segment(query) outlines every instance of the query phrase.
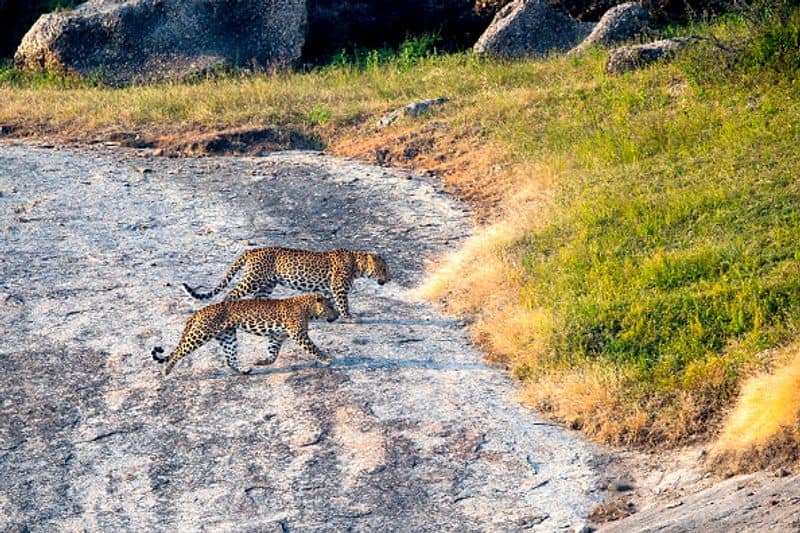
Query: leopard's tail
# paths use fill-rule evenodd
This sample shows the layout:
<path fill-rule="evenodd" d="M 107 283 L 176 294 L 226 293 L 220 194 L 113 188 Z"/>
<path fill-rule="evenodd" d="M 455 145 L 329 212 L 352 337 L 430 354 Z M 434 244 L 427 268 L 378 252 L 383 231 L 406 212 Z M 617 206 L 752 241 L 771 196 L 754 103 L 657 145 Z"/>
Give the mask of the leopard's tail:
<path fill-rule="evenodd" d="M 185 291 L 192 297 L 196 299 L 203 300 L 209 299 L 215 296 L 224 290 L 229 285 L 231 281 L 246 263 L 247 253 L 245 252 L 238 257 L 229 268 L 224 277 L 216 287 L 209 292 L 203 293 L 197 291 L 185 283 L 182 284 Z"/>
<path fill-rule="evenodd" d="M 162 355 L 164 353 L 164 349 L 160 346 L 155 346 L 151 352 L 152 357 L 157 363 L 163 364 L 167 359 L 167 357 Z"/>

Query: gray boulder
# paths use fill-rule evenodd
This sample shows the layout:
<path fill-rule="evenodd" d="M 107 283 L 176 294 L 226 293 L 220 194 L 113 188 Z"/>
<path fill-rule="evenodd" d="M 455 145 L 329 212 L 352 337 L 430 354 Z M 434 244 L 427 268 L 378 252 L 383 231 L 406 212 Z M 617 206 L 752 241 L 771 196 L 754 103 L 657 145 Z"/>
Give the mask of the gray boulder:
<path fill-rule="evenodd" d="M 588 36 L 575 48 L 570 53 L 580 53 L 592 46 L 604 46 L 621 43 L 645 32 L 650 21 L 650 16 L 648 10 L 637 2 L 628 2 L 609 9 L 603 16 Z"/>
<path fill-rule="evenodd" d="M 624 46 L 610 51 L 607 59 L 606 70 L 608 74 L 619 74 L 639 69 L 660 60 L 667 61 L 673 59 L 677 51 L 686 46 L 690 40 L 689 38 L 672 38 L 639 45 Z"/>
<path fill-rule="evenodd" d="M 428 99 L 412 103 L 394 111 L 383 117 L 379 120 L 378 125 L 384 127 L 391 125 L 403 116 L 417 117 L 430 110 L 434 106 L 439 106 L 446 103 L 450 100 L 444 96 L 432 99 Z"/>
<path fill-rule="evenodd" d="M 84 76 L 96 76 L 103 82 L 115 85 L 164 79 L 177 79 L 221 67 L 257 67 L 272 68 L 290 65 L 299 59 L 304 40 L 307 14 L 305 0 L 241 0 L 234 2 L 226 0 L 91 0 L 70 11 L 43 15 L 26 34 L 15 55 L 15 63 L 24 68 L 74 72 Z"/>
<path fill-rule="evenodd" d="M 553 10 L 545 0 L 515 0 L 499 11 L 490 25 L 474 46 L 476 53 L 499 57 L 515 58 L 543 56 L 554 51 L 566 51 L 578 44 L 592 31 L 595 23 L 582 23 Z"/>

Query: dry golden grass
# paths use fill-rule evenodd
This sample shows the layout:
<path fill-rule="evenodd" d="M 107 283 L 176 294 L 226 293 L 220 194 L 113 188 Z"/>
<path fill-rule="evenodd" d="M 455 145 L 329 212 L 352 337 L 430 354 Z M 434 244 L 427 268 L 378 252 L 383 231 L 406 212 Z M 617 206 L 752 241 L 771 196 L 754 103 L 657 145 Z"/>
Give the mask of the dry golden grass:
<path fill-rule="evenodd" d="M 736 472 L 759 468 L 800 458 L 800 345 L 794 344 L 780 350 L 774 357 L 785 362 L 770 372 L 754 376 L 745 382 L 740 395 L 732 411 L 725 421 L 720 435 L 714 446 L 712 456 L 717 463 L 725 466 Z"/>
<path fill-rule="evenodd" d="M 510 183 L 523 189 L 514 194 L 506 193 L 501 203 L 504 207 L 494 222 L 481 227 L 457 250 L 431 265 L 425 282 L 413 292 L 417 297 L 438 302 L 451 314 L 475 316 L 472 330 L 474 339 L 494 361 L 503 361 L 514 370 L 522 364 L 530 364 L 530 358 L 544 349 L 548 333 L 548 315 L 542 310 L 526 304 L 520 261 L 523 251 L 518 244 L 548 209 L 549 189 L 538 175 L 522 175 L 521 165 L 505 169 L 503 183 Z"/>

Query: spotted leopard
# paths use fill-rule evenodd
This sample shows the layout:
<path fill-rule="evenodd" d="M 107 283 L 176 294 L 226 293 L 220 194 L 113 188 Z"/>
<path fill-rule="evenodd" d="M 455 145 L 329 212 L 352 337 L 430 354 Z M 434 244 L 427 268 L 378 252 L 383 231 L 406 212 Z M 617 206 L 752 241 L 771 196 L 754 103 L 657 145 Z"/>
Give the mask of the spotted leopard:
<path fill-rule="evenodd" d="M 268 355 L 260 364 L 270 364 L 274 362 L 284 341 L 289 337 L 306 352 L 327 365 L 333 360 L 310 341 L 308 334 L 308 323 L 310 319 L 324 318 L 331 323 L 338 318 L 338 312 L 328 300 L 320 295 L 303 295 L 285 299 L 254 299 L 222 302 L 201 309 L 188 319 L 178 345 L 169 356 L 163 356 L 164 350 L 159 345 L 153 348 L 151 355 L 158 363 L 166 363 L 162 373 L 167 376 L 179 360 L 215 338 L 222 346 L 228 366 L 240 373 L 245 374 L 251 372 L 240 367 L 237 355 L 238 350 L 236 334 L 237 329 L 268 338 Z"/>
<path fill-rule="evenodd" d="M 189 295 L 197 299 L 209 299 L 221 292 L 243 267 L 245 271 L 241 279 L 227 295 L 225 300 L 237 300 L 253 294 L 257 297 L 268 297 L 278 283 L 296 290 L 319 293 L 334 301 L 341 316 L 345 318 L 351 318 L 348 299 L 348 294 L 354 279 L 361 277 L 373 278 L 380 286 L 391 280 L 386 263 L 379 254 L 341 249 L 325 252 L 316 252 L 277 247 L 269 247 L 246 251 L 235 260 L 220 283 L 211 292 L 201 293 L 183 283 L 184 288 Z"/>

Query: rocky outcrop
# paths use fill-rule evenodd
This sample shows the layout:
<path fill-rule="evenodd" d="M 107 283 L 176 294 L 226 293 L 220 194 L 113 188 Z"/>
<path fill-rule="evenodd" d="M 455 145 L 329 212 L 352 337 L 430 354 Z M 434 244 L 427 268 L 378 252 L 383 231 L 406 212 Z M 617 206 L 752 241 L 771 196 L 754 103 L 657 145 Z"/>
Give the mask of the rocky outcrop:
<path fill-rule="evenodd" d="M 639 45 L 624 46 L 610 51 L 606 66 L 607 74 L 619 74 L 639 69 L 660 60 L 670 60 L 675 56 L 676 52 L 688 44 L 690 38 L 672 38 Z"/>
<path fill-rule="evenodd" d="M 648 10 L 636 2 L 628 2 L 612 8 L 606 12 L 586 39 L 570 52 L 579 54 L 591 46 L 616 44 L 630 39 L 645 32 L 647 28 L 650 18 Z"/>
<path fill-rule="evenodd" d="M 476 43 L 474 48 L 477 53 L 496 57 L 515 58 L 542 56 L 555 51 L 566 51 L 578 44 L 592 31 L 594 24 L 580 22 L 554 11 L 545 0 L 515 0 L 499 11 L 489 27 Z"/>
<path fill-rule="evenodd" d="M 84 76 L 92 76 L 113 85 L 161 79 L 178 79 L 213 69 L 229 67 L 261 67 L 272 68 L 291 64 L 299 59 L 304 40 L 306 23 L 305 0 L 242 0 L 235 3 L 198 0 L 91 0 L 70 11 L 43 15 L 26 34 L 15 55 L 15 61 L 20 67 L 74 72 Z"/>
<path fill-rule="evenodd" d="M 0 201 L 17 208 L 0 210 L 3 243 L 0 321 L 4 326 L 0 362 L 0 531 L 260 531 L 568 531 L 581 523 L 603 496 L 600 451 L 515 402 L 515 385 L 499 367 L 485 364 L 463 325 L 411 297 L 403 286 L 417 285 L 424 274 L 426 258 L 443 254 L 470 231 L 469 214 L 427 178 L 304 152 L 289 152 L 253 158 L 144 158 L 140 151 L 100 148 L 55 150 L 0 142 Z M 288 341 L 276 362 L 242 377 L 226 371 L 219 346 L 212 342 L 182 360 L 166 380 L 148 354 L 154 343 L 174 347 L 187 317 L 201 306 L 181 293 L 179 282 L 214 283 L 240 249 L 270 244 L 321 250 L 339 247 L 377 250 L 389 258 L 393 281 L 385 285 L 357 279 L 349 300 L 359 323 L 311 322 L 308 332 L 315 343 L 336 359 L 330 367 L 317 366 Z M 243 333 L 239 335 L 241 364 L 248 366 L 262 358 L 267 340 Z"/>

